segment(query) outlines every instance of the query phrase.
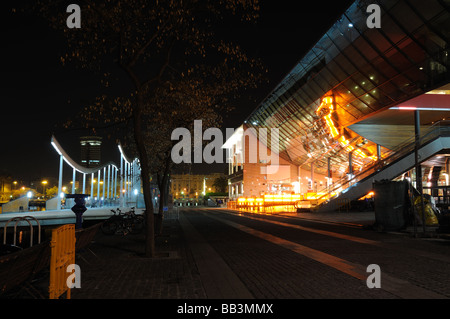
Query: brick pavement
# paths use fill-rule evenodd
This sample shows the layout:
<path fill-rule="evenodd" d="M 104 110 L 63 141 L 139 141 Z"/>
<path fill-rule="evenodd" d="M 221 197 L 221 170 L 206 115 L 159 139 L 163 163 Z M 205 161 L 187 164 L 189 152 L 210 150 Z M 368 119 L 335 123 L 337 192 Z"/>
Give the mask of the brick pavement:
<path fill-rule="evenodd" d="M 196 265 L 191 252 L 187 245 L 179 222 L 174 220 L 166 220 L 164 224 L 162 236 L 157 237 L 155 245 L 158 255 L 154 258 L 144 258 L 143 254 L 145 250 L 144 241 L 144 235 L 108 236 L 99 232 L 89 250 L 82 252 L 77 260 L 81 269 L 81 289 L 73 289 L 72 299 L 93 299 L 97 298 L 108 299 L 195 299 L 207 297 Z"/>
<path fill-rule="evenodd" d="M 443 283 L 450 281 L 450 258 L 448 254 L 449 241 L 435 240 L 431 241 L 414 239 L 407 235 L 381 233 L 369 230 L 354 229 L 354 236 L 369 237 L 373 240 L 370 244 L 347 241 L 322 235 L 267 223 L 255 223 L 247 218 L 227 215 L 217 215 L 221 221 L 216 222 L 212 221 L 202 227 L 202 233 L 220 254 L 242 277 L 248 287 L 254 286 L 258 288 L 255 295 L 259 298 L 266 296 L 273 298 L 424 298 L 437 298 L 450 297 L 450 289 Z M 366 266 L 373 263 L 380 264 L 382 271 L 382 289 L 367 289 L 365 282 L 367 275 Z M 254 230 L 263 232 L 261 238 L 267 238 L 266 234 L 271 234 L 270 244 L 260 245 L 256 239 L 242 234 L 243 224 L 255 229 L 249 232 L 260 237 Z M 225 230 L 233 245 L 229 245 L 219 240 L 224 231 L 220 223 L 239 222 L 238 230 Z M 345 269 L 357 272 L 363 279 L 359 281 L 325 266 L 324 264 L 345 271 Z M 296 253 L 286 252 L 280 254 L 279 245 L 310 258 L 304 258 Z M 340 229 L 335 225 L 327 225 L 327 230 Z M 188 218 L 199 219 L 197 225 L 201 222 L 200 217 L 190 214 Z M 339 267 L 337 262 L 342 262 L 349 267 Z M 333 261 L 336 257 L 344 259 L 340 261 Z M 271 235 L 282 236 L 279 240 Z M 315 252 L 307 251 L 312 248 L 318 250 Z M 330 256 L 320 256 L 323 252 Z M 209 219 L 216 219 L 213 214 Z M 322 261 L 317 263 L 312 260 Z M 289 289 L 284 288 L 290 285 Z"/>
<path fill-rule="evenodd" d="M 251 299 L 253 296 L 218 254 L 212 249 L 182 215 L 179 220 L 165 220 L 162 236 L 157 237 L 155 244 L 158 256 L 151 258 L 142 257 L 144 250 L 144 235 L 110 236 L 98 233 L 94 242 L 89 249 L 80 254 L 77 260 L 82 272 L 82 281 L 81 288 L 72 290 L 72 299 L 93 299 L 97 298 L 116 299 L 221 299 Z"/>
<path fill-rule="evenodd" d="M 81 288 L 72 290 L 72 299 L 181 299 L 192 300 L 197 299 L 276 298 L 355 298 L 397 298 L 385 291 L 369 290 L 355 279 L 307 258 L 303 258 L 290 251 L 280 253 L 275 244 L 260 245 L 257 238 L 235 229 L 227 229 L 227 241 L 219 232 L 221 222 L 188 211 L 180 216 L 180 220 L 164 220 L 163 235 L 156 238 L 157 258 L 142 258 L 144 250 L 144 235 L 108 236 L 99 232 L 89 249 L 78 254 L 76 261 L 81 267 Z M 297 217 L 320 219 L 327 222 L 350 222 L 354 220 L 364 220 L 366 224 L 370 223 L 370 214 L 346 215 L 297 216 Z M 427 243 L 415 240 L 413 248 L 409 242 L 407 249 L 421 249 Z M 340 286 L 347 288 L 339 295 L 335 295 L 329 286 L 331 282 L 338 292 Z M 42 289 L 48 289 L 48 282 L 44 277 Z M 322 273 L 319 277 L 313 278 L 310 273 Z M 448 290 L 445 284 L 441 293 L 446 294 Z M 30 298 L 21 294 L 18 298 Z M 413 278 L 418 274 L 407 274 Z M 301 281 L 301 286 L 294 284 Z M 418 283 L 425 286 L 426 282 Z"/>
<path fill-rule="evenodd" d="M 229 264 L 255 297 L 257 299 L 324 299 L 345 298 L 390 299 L 396 297 L 382 290 L 369 290 L 361 281 L 323 264 L 286 249 L 281 249 L 277 243 L 264 242 L 262 246 L 261 239 L 233 228 L 226 229 L 227 241 L 223 240 L 224 234 L 223 223 L 212 218 L 205 218 L 198 214 L 187 212 L 186 217 L 196 225 L 201 233 L 221 256 Z"/>

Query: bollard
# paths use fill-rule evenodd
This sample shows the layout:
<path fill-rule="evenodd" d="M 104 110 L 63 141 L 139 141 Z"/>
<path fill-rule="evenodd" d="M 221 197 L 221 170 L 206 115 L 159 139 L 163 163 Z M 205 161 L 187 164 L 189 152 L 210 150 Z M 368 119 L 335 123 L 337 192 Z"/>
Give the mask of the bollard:
<path fill-rule="evenodd" d="M 85 205 L 85 198 L 89 196 L 90 195 L 80 194 L 70 194 L 66 195 L 66 198 L 74 198 L 75 204 L 71 209 L 74 213 L 75 213 L 76 217 L 75 229 L 81 229 L 83 220 L 82 217 L 83 214 L 87 209 Z"/>

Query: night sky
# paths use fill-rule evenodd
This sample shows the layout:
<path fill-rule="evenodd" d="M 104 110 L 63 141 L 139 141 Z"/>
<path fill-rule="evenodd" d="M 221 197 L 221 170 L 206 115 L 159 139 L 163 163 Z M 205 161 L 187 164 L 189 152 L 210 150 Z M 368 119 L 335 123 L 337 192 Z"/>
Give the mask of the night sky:
<path fill-rule="evenodd" d="M 12 9 L 18 1 L 2 0 L 0 5 L 1 63 L 1 144 L 0 171 L 10 174 L 14 179 L 28 181 L 58 176 L 58 155 L 49 142 L 53 131 L 62 145 L 75 160 L 80 154 L 78 138 L 87 132 L 64 132 L 60 128 L 67 118 L 75 115 L 101 92 L 102 87 L 97 78 L 87 71 L 78 70 L 72 66 L 62 66 L 59 58 L 64 49 L 65 42 L 57 31 L 50 29 L 47 24 L 34 14 L 13 13 Z M 353 1 L 313 1 L 261 0 L 260 18 L 257 25 L 243 29 L 230 28 L 229 32 L 247 49 L 249 54 L 261 58 L 269 70 L 269 83 L 263 85 L 251 96 L 245 96 L 235 111 L 225 120 L 224 127 L 237 127 L 259 104 L 338 18 Z M 117 148 L 114 141 L 104 139 L 103 160 L 119 161 Z M 195 172 L 223 171 L 223 166 L 209 166 L 205 164 L 194 168 Z"/>

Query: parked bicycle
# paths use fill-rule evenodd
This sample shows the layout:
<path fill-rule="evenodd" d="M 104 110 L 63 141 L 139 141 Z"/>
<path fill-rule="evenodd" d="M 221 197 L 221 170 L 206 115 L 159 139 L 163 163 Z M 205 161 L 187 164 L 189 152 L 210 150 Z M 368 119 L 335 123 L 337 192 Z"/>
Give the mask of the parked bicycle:
<path fill-rule="evenodd" d="M 122 235 L 133 234 L 137 234 L 141 232 L 144 228 L 145 221 L 143 215 L 136 215 L 134 206 L 131 210 L 124 213 L 123 214 L 119 208 L 115 210 L 110 210 L 113 212 L 113 216 L 112 216 L 102 224 L 101 228 L 103 233 L 109 235 L 118 234 Z"/>

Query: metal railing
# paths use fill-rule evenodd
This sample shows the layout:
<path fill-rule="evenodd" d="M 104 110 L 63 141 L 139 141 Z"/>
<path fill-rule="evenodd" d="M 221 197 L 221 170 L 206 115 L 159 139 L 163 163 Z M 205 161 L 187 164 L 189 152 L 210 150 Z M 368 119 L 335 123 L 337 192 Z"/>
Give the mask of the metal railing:
<path fill-rule="evenodd" d="M 3 244 L 6 245 L 7 235 L 7 228 L 9 223 L 15 221 L 14 227 L 13 242 L 14 247 L 16 245 L 16 241 L 17 225 L 22 221 L 24 221 L 28 223 L 30 228 L 30 247 L 34 246 L 33 245 L 33 226 L 30 220 L 34 220 L 37 224 L 38 228 L 38 244 L 40 244 L 41 240 L 41 226 L 39 222 L 35 217 L 31 216 L 24 216 L 20 217 L 14 217 L 10 219 L 5 223 L 4 228 L 4 237 Z"/>
<path fill-rule="evenodd" d="M 344 177 L 336 181 L 331 186 L 323 188 L 320 192 L 324 192 L 328 194 L 321 196 L 320 200 L 330 199 L 337 196 L 345 190 L 353 186 L 357 183 L 367 178 L 374 173 L 381 170 L 406 156 L 415 150 L 416 144 L 416 137 L 414 136 L 406 140 L 393 149 L 387 157 L 378 161 L 367 167 L 362 171 L 354 175 L 352 178 Z M 439 137 L 446 136 L 450 136 L 450 121 L 439 121 L 429 127 L 424 129 L 422 128 L 418 141 L 419 148 Z M 332 193 L 337 193 L 331 197 Z"/>

